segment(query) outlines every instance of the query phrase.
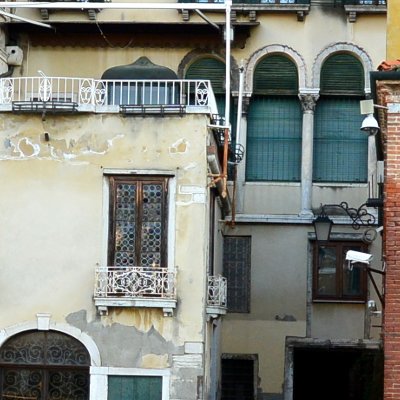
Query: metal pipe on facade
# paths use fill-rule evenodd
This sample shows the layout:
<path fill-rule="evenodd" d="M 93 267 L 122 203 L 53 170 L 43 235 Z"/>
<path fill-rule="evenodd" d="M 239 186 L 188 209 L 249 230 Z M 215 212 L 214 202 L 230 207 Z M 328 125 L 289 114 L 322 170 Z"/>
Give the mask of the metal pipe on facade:
<path fill-rule="evenodd" d="M 207 10 L 211 11 L 216 10 L 225 10 L 225 4 L 205 3 L 125 3 L 117 2 L 113 3 L 103 2 L 13 2 L 7 1 L 5 2 L 0 2 L 0 8 L 12 8 L 16 9 L 21 8 L 44 9 L 42 8 L 51 9 L 101 9 L 99 10 L 108 9 L 171 9 L 180 10 L 184 9 L 193 10 L 199 9 L 200 10 Z"/>
<path fill-rule="evenodd" d="M 237 119 L 236 132 L 236 136 L 235 140 L 237 144 L 240 144 L 240 129 L 242 113 L 242 107 L 243 103 L 242 98 L 243 94 L 244 74 L 244 68 L 242 64 L 239 70 L 239 83 L 238 102 Z"/>
<path fill-rule="evenodd" d="M 225 125 L 230 126 L 230 99 L 231 85 L 230 72 L 231 68 L 230 64 L 231 60 L 231 23 L 230 19 L 232 0 L 225 0 L 225 7 L 226 17 L 225 30 L 226 52 L 226 75 L 225 92 L 226 90 L 225 97 Z"/>

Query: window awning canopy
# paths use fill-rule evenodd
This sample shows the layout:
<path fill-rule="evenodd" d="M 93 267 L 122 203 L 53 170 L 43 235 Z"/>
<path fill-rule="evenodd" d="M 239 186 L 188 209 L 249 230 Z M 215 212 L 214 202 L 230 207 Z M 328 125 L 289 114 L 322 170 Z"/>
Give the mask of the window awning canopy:
<path fill-rule="evenodd" d="M 100 79 L 119 80 L 174 80 L 178 79 L 176 73 L 172 70 L 166 67 L 154 64 L 145 56 L 141 57 L 131 64 L 112 67 L 106 70 Z"/>

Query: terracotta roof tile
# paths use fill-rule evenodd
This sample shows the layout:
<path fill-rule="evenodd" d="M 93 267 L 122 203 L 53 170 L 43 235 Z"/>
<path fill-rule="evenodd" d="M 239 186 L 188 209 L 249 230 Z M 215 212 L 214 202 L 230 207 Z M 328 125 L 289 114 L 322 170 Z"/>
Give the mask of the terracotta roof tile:
<path fill-rule="evenodd" d="M 381 62 L 381 64 L 377 67 L 378 71 L 393 71 L 400 70 L 400 59 L 396 59 L 398 60 L 388 60 Z"/>

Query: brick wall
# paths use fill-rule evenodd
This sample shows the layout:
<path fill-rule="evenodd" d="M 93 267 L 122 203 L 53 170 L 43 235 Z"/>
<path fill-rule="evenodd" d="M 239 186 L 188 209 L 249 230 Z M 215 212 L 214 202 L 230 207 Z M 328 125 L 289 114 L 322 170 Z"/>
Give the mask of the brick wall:
<path fill-rule="evenodd" d="M 390 107 L 387 117 L 387 125 L 385 145 L 384 147 L 386 162 L 385 164 L 384 215 L 383 251 L 386 262 L 385 295 L 384 328 L 383 333 L 385 361 L 384 372 L 384 400 L 400 400 L 400 112 L 392 112 Z"/>

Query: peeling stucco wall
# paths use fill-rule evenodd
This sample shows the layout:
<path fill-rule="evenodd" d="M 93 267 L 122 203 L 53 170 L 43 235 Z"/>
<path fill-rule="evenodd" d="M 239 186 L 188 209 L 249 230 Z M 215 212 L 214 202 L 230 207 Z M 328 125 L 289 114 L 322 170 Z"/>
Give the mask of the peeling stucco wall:
<path fill-rule="evenodd" d="M 182 375 L 182 380 L 177 379 L 172 389 L 189 399 L 204 370 L 203 350 L 192 351 L 188 343 L 195 343 L 203 349 L 205 318 L 204 311 L 206 276 L 207 244 L 202 239 L 207 231 L 208 184 L 206 154 L 208 135 L 205 115 L 189 115 L 182 118 L 122 118 L 118 115 L 83 115 L 65 116 L 49 115 L 43 120 L 41 115 L 16 115 L 4 113 L 0 115 L 2 138 L 0 144 L 0 178 L 3 184 L 0 206 L 4 211 L 0 231 L 0 238 L 9 245 L 0 249 L 0 257 L 3 267 L 0 272 L 0 280 L 8 283 L 0 292 L 0 303 L 14 305 L 3 309 L 1 328 L 32 320 L 37 313 L 48 313 L 55 322 L 65 323 L 78 328 L 93 338 L 99 348 L 103 366 L 139 368 L 171 368 L 173 381 L 175 372 Z M 172 172 L 176 181 L 176 195 L 174 211 L 175 237 L 174 262 L 177 269 L 177 307 L 172 317 L 164 316 L 161 308 L 111 308 L 107 316 L 98 316 L 93 302 L 94 272 L 96 266 L 105 265 L 106 245 L 105 240 L 107 228 L 104 223 L 104 169 L 111 170 L 160 170 Z"/>

